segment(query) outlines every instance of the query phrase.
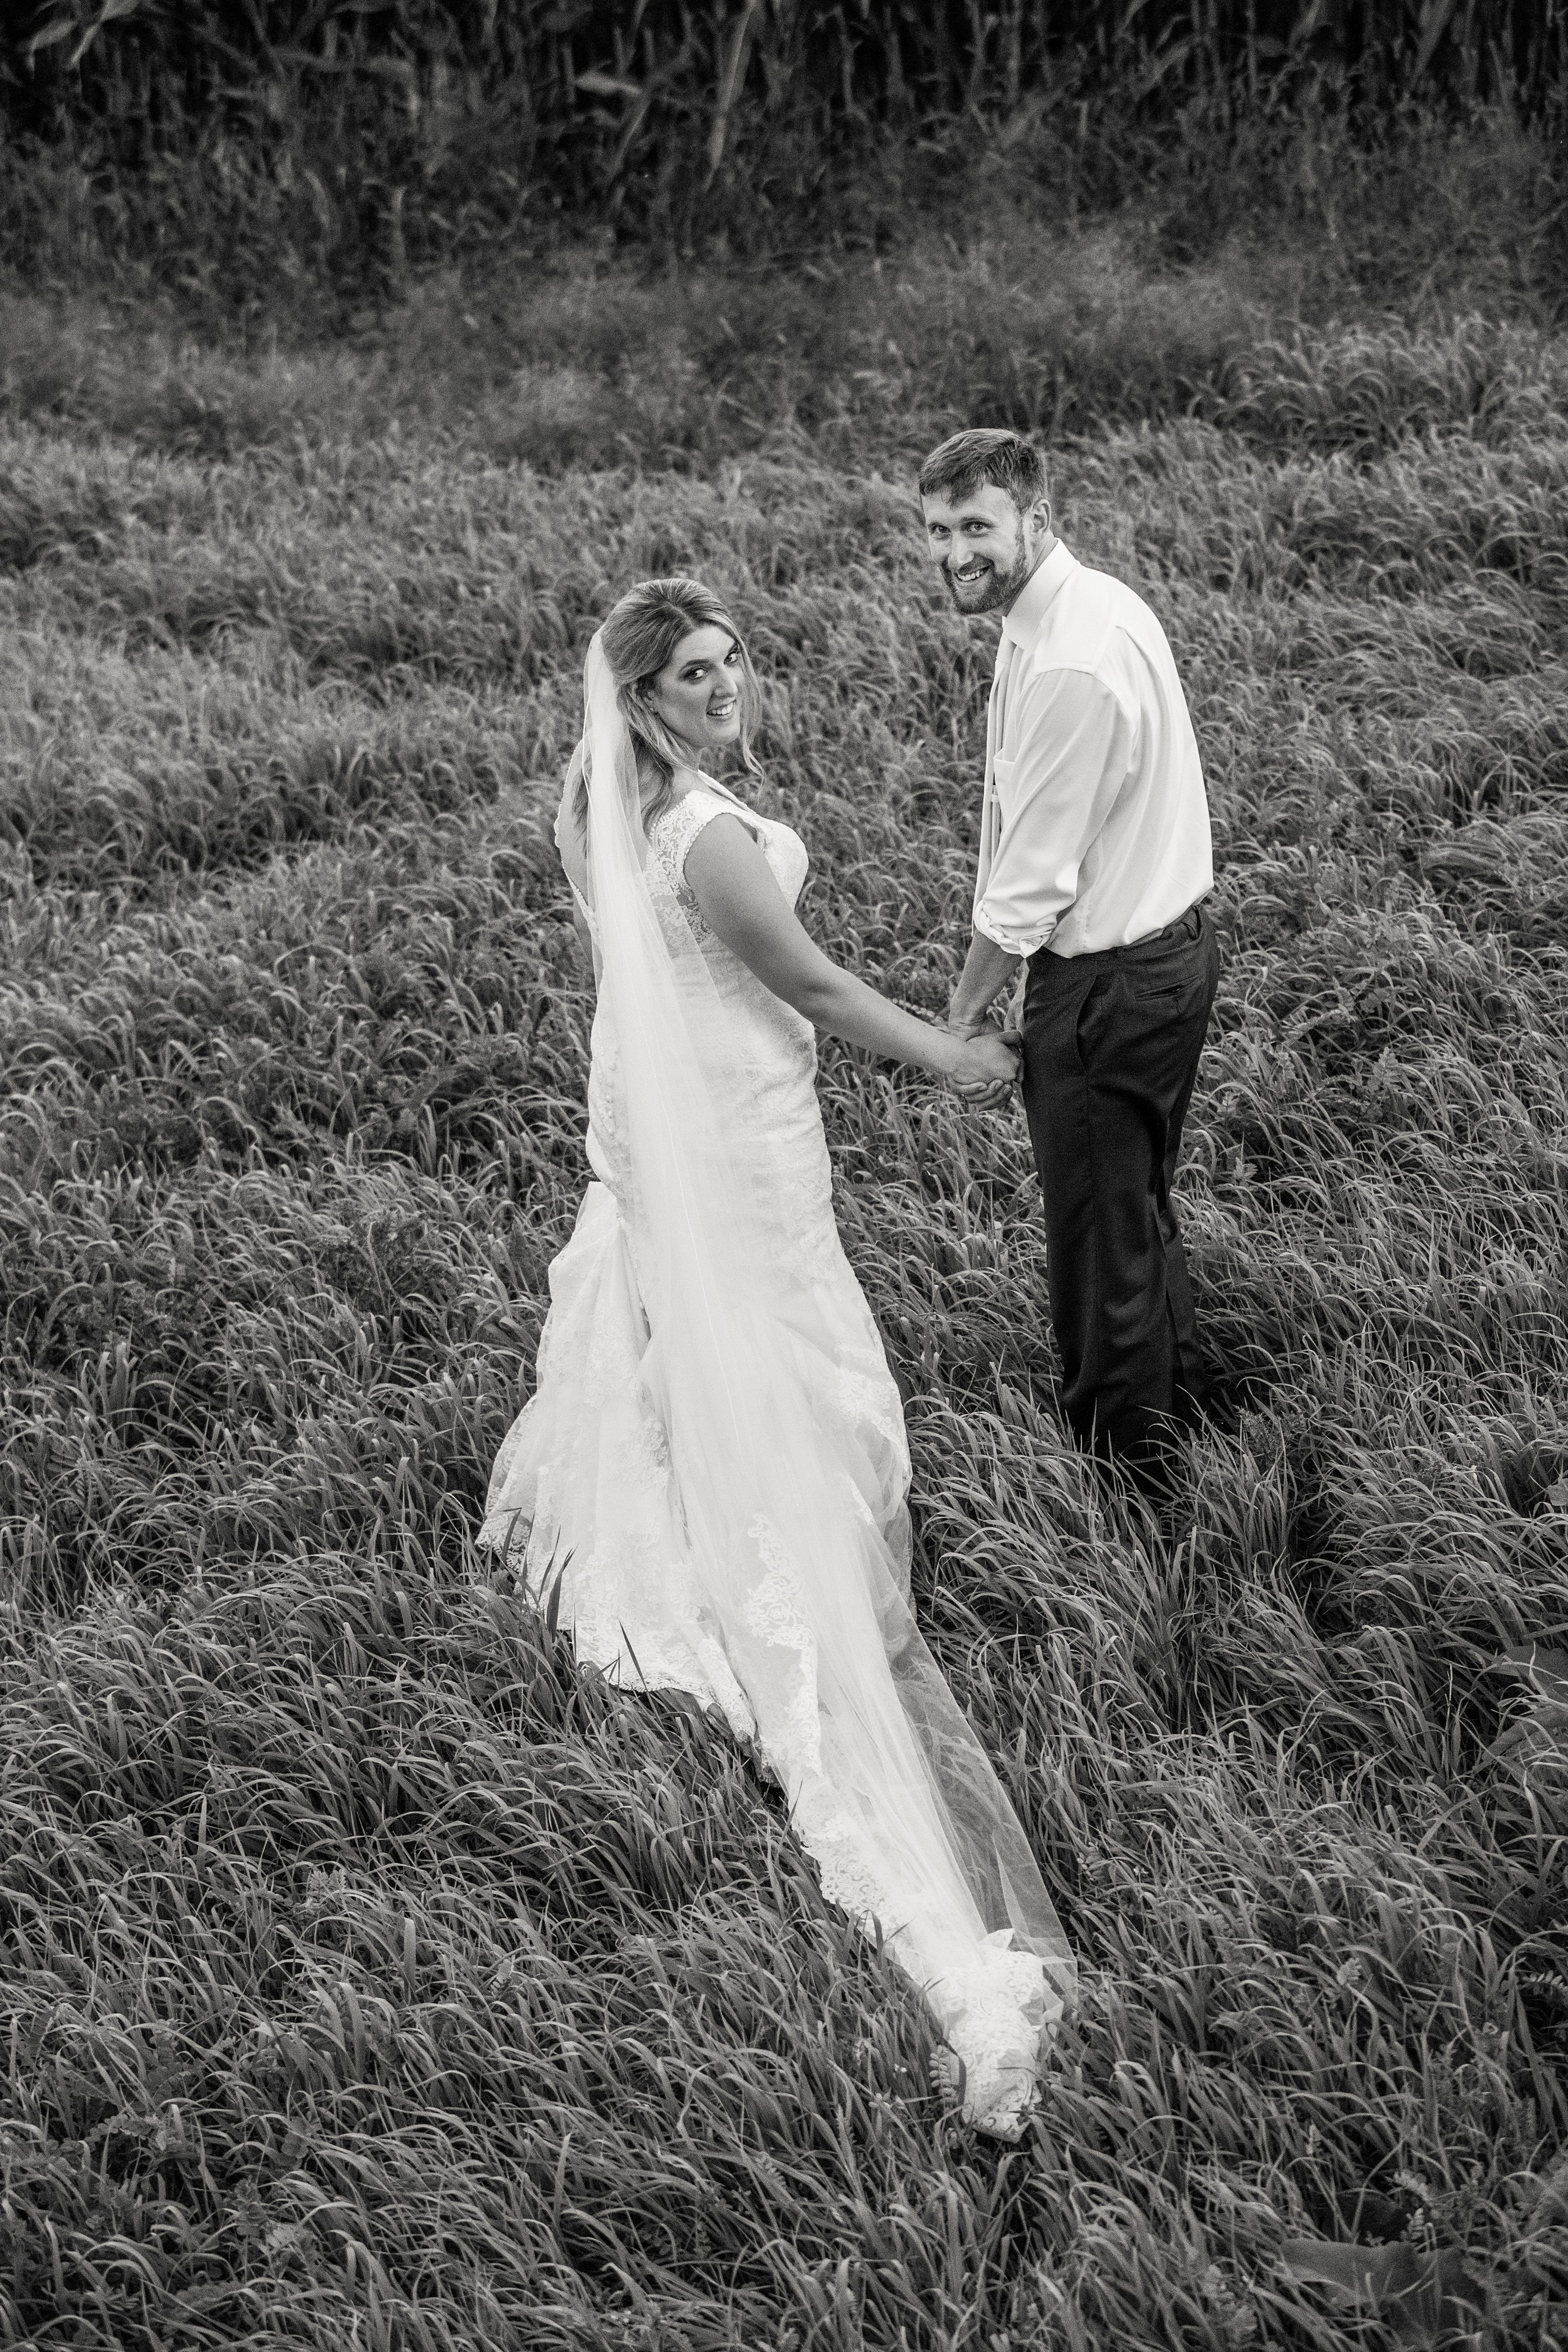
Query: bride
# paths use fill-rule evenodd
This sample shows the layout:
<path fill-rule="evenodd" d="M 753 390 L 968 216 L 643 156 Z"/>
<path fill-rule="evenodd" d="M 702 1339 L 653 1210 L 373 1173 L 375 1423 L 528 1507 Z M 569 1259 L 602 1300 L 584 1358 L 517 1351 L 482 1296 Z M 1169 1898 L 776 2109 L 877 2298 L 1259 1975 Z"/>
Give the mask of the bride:
<path fill-rule="evenodd" d="M 757 682 L 740 634 L 709 590 L 677 577 L 643 583 L 617 603 L 587 651 L 583 737 L 569 769 L 555 835 L 598 982 L 588 1090 L 590 1182 L 571 1239 L 553 1263 L 534 1394 L 504 1441 L 492 1476 L 481 1541 L 522 1568 L 530 1593 L 572 1630 L 577 1654 L 630 1688 L 679 1688 L 718 1708 L 779 1780 L 827 1896 L 870 1923 L 924 1994 L 953 2056 L 944 2067 L 976 2125 L 1014 2138 L 1035 2093 L 1041 2045 L 1072 1989 L 1072 1960 L 1026 1839 L 990 1765 L 915 1626 L 909 1597 L 908 1452 L 900 1405 L 875 1324 L 839 1242 L 815 1077 L 815 1028 L 975 1087 L 1014 1076 L 1013 1054 L 994 1032 L 963 1041 L 895 1007 L 817 950 L 793 911 L 809 861 L 795 832 L 751 810 L 709 772 L 732 746 L 750 775 Z"/>

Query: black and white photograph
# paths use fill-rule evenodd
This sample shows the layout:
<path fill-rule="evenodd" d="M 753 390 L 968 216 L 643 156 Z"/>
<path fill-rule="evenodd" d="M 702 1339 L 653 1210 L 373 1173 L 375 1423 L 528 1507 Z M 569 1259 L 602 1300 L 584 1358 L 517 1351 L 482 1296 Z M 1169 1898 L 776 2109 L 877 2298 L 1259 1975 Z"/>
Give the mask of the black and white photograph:
<path fill-rule="evenodd" d="M 0 2347 L 97 2352 L 1553 2352 L 1568 2339 L 1568 0 L 3 0 L 0 68 Z"/>

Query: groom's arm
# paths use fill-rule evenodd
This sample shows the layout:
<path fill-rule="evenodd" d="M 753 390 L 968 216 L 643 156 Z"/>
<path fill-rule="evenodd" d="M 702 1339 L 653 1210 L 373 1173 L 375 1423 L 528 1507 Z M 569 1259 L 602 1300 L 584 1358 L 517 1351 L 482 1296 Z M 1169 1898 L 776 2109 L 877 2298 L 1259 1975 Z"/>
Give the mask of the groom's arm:
<path fill-rule="evenodd" d="M 974 1034 L 993 1001 L 1026 960 L 1044 945 L 1076 897 L 1082 860 L 1104 820 L 1127 761 L 1127 724 L 1114 696 L 1091 674 L 1074 669 L 1027 674 L 1019 683 L 1016 719 L 1008 735 L 1019 746 L 1013 759 L 997 851 L 975 903 L 971 947 L 950 1006 L 949 1027 L 962 1034 Z M 1007 1089 L 961 1090 L 976 1108 L 995 1108 Z"/>
<path fill-rule="evenodd" d="M 950 1003 L 947 1025 L 951 1029 L 965 1035 L 978 1032 L 994 998 L 1015 979 L 1021 959 L 976 929 L 973 934 L 966 960 Z"/>
<path fill-rule="evenodd" d="M 1020 680 L 1016 755 L 999 846 L 982 895 L 976 898 L 972 944 L 950 1005 L 948 1026 L 973 1034 L 998 993 L 1015 976 L 1020 963 L 1045 943 L 1076 895 L 1082 856 L 1102 823 L 1118 772 L 1117 730 L 1124 728 L 1114 698 L 1089 674 L 1058 669 Z"/>
<path fill-rule="evenodd" d="M 1022 961 L 977 930 L 973 933 L 966 961 L 951 1000 L 947 1025 L 950 1032 L 965 1039 L 978 1034 L 985 1024 L 985 1016 L 995 997 L 1016 974 Z M 1014 1082 L 978 1087 L 950 1079 L 950 1085 L 972 1109 L 994 1110 L 1000 1108 L 1014 1091 Z"/>

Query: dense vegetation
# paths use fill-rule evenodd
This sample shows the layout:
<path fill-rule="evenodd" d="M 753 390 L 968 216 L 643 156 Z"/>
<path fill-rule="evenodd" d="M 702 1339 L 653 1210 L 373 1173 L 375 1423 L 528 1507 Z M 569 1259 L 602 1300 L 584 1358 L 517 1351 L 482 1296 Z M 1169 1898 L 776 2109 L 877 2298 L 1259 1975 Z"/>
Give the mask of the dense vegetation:
<path fill-rule="evenodd" d="M 1163 2348 L 1469 2340 L 1542 2352 L 1568 2288 L 1567 1810 L 1568 411 L 1559 0 L 1184 0 L 728 5 L 38 0 L 0 34 L 0 1883 L 5 2340 L 115 2350 L 216 2346 Z M 1227 971 L 1182 1185 L 1222 1411 L 1193 1453 L 1197 1535 L 1172 1559 L 1110 1509 L 1061 1440 L 1024 1132 L 834 1051 L 823 1084 L 847 1239 L 911 1400 L 923 1620 L 1028 1822 L 1082 1958 L 1084 1991 L 1027 2145 L 1005 2157 L 946 2119 L 926 2086 L 930 2026 L 910 1988 L 821 1900 L 773 1797 L 702 1717 L 606 1691 L 471 1553 L 489 1458 L 529 1378 L 549 1265 L 579 1197 L 588 998 L 546 832 L 587 631 L 628 577 L 691 564 L 732 593 L 769 677 L 768 790 L 816 853 L 811 920 L 881 984 L 934 1008 L 961 940 L 990 646 L 939 609 L 909 525 L 910 457 L 961 415 L 1047 431 L 1069 538 L 1155 601 L 1189 679 L 1215 799 Z M 640 279 L 553 222 L 650 236 L 666 271 Z M 1283 240 L 1237 233 L 1258 197 Z"/>
<path fill-rule="evenodd" d="M 1288 329 L 1227 268 L 1152 274 L 1131 225 L 1056 236 L 1047 287 L 1024 239 L 830 266 L 794 288 L 560 274 L 510 326 L 493 289 L 430 288 L 363 349 L 198 350 L 139 310 L 8 297 L 0 323 L 0 1288 L 5 2336 L 74 2347 L 339 2346 L 1237 2347 L 1392 2340 L 1545 2348 L 1568 2286 L 1563 1847 L 1568 1832 L 1568 1324 L 1563 1229 L 1568 1179 L 1568 347 L 1492 274 L 1493 315 Z M 769 680 L 768 794 L 811 838 L 818 932 L 909 1002 L 937 1006 L 961 941 L 990 648 L 938 605 L 910 525 L 909 459 L 968 399 L 1054 425 L 1065 530 L 1154 600 L 1188 677 L 1214 796 L 1227 971 L 1182 1180 L 1194 1271 L 1224 1409 L 1193 1452 L 1197 1535 L 1172 1559 L 1109 1510 L 1060 1435 L 1025 1135 L 836 1050 L 823 1081 L 846 1236 L 910 1397 L 923 1622 L 1016 1797 L 1082 1958 L 1084 1990 L 1026 2146 L 1005 2156 L 944 2118 L 927 2088 L 928 2021 L 889 1962 L 824 1906 L 774 1800 L 708 1721 L 576 1675 L 564 1640 L 484 1578 L 470 1546 L 492 1451 L 528 1381 L 549 1264 L 579 1197 L 588 997 L 546 831 L 592 622 L 629 577 L 689 564 L 733 594 Z"/>
<path fill-rule="evenodd" d="M 902 221 L 912 185 L 957 202 L 979 159 L 1001 152 L 1050 205 L 1114 205 L 1158 179 L 1216 215 L 1294 190 L 1322 142 L 1375 147 L 1422 110 L 1455 121 L 1489 108 L 1560 140 L 1568 79 L 1568 8 L 1552 0 L 17 0 L 0 26 L 0 236 L 37 273 L 59 275 L 102 253 L 178 283 L 197 278 L 234 307 L 266 299 L 282 278 L 399 287 L 418 268 L 506 237 L 539 241 L 562 218 L 595 217 L 664 250 L 776 251 L 834 234 L 872 240 L 888 207 L 867 200 L 866 176 L 896 181 L 890 209 Z"/>

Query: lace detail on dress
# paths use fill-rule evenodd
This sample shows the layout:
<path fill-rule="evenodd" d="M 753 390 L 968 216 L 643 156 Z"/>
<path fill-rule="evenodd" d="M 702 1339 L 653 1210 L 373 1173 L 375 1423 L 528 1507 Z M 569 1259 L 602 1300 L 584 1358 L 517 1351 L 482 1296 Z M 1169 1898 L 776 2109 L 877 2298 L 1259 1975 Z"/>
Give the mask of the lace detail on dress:
<path fill-rule="evenodd" d="M 863 1423 L 878 1433 L 897 1456 L 908 1478 L 908 1450 L 899 1394 L 884 1366 L 877 1374 L 847 1362 L 837 1367 L 837 1383 L 841 1412 L 848 1421 Z"/>
<path fill-rule="evenodd" d="M 769 1741 L 770 1759 L 788 1785 L 802 1770 L 816 1773 L 821 1770 L 821 1725 L 818 1705 L 816 1642 L 807 1617 L 805 1595 L 799 1575 L 774 1527 L 760 1517 L 752 1521 L 747 1530 L 766 1571 L 744 1600 L 742 1613 L 747 1629 L 770 1647 L 788 1653 L 794 1661 L 796 1685 L 786 1707 L 781 1738 Z"/>
<path fill-rule="evenodd" d="M 673 889 L 683 890 L 686 860 L 691 845 L 708 824 L 720 815 L 734 815 L 746 822 L 750 814 L 726 796 L 696 785 L 668 803 L 653 821 L 648 838 Z"/>
<path fill-rule="evenodd" d="M 711 821 L 723 815 L 736 817 L 757 839 L 784 895 L 793 907 L 810 866 L 804 844 L 791 827 L 760 816 L 729 794 L 699 784 L 668 804 L 652 822 L 647 835 L 657 865 L 699 940 L 712 939 L 685 880 L 686 863 L 692 843 Z"/>
<path fill-rule="evenodd" d="M 817 1862 L 823 1895 L 865 1926 L 873 1927 L 879 1915 L 888 1920 L 889 1890 L 863 1834 L 854 1820 L 820 1780 L 796 1790 L 792 1812 L 804 1845 Z"/>
<path fill-rule="evenodd" d="M 1012 1948 L 1012 1931 L 1004 1928 L 985 1937 L 975 1960 L 944 1977 L 931 1990 L 950 2044 L 963 2060 L 965 2071 L 964 2112 L 981 2129 L 1011 2141 L 1021 2137 L 1026 2111 L 1038 2102 L 1037 2077 L 1042 2033 L 1062 2016 L 1063 2001 L 1047 1981 L 1040 1959 L 1032 1953 Z"/>
<path fill-rule="evenodd" d="M 720 816 L 730 815 L 744 818 L 744 813 L 721 795 L 694 786 L 659 814 L 649 828 L 649 841 L 657 867 L 669 893 L 679 906 L 696 941 L 706 950 L 714 938 L 685 881 L 686 858 L 693 843 L 709 824 Z"/>
<path fill-rule="evenodd" d="M 581 1658 L 628 1687 L 688 1689 L 719 1706 L 739 1737 L 755 1738 L 756 1721 L 693 1570 L 663 1422 L 652 1404 L 644 1375 L 649 1332 L 636 1285 L 626 1233 L 610 1192 L 596 1183 L 588 1189 L 573 1238 L 551 1267 L 552 1303 L 539 1352 L 536 1392 L 511 1428 L 495 1464 L 480 1542 L 515 1569 L 522 1569 L 531 1600 L 555 1608 Z"/>

